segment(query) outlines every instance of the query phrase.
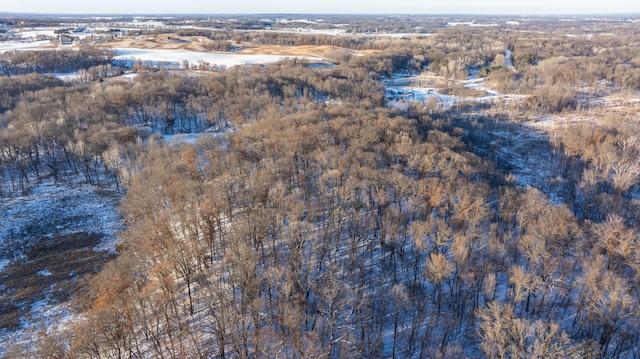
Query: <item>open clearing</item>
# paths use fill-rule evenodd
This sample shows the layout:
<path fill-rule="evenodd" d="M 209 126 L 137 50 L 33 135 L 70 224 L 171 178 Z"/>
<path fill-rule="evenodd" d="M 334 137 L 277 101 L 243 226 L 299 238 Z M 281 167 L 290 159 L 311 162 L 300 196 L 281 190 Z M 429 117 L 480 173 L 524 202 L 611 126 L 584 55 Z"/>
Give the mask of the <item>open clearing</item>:
<path fill-rule="evenodd" d="M 208 63 L 227 67 L 246 64 L 263 64 L 276 62 L 282 59 L 282 56 L 272 55 L 239 55 L 223 53 L 207 53 L 176 49 L 153 49 L 131 48 L 115 48 L 116 56 L 113 58 L 118 61 L 140 61 L 144 63 L 149 62 L 156 63 L 160 62 L 177 63 L 179 64 L 186 61 L 191 64 Z"/>
<path fill-rule="evenodd" d="M 116 208 L 119 200 L 116 195 L 88 185 L 73 186 L 46 181 L 31 190 L 30 194 L 8 198 L 2 198 L 3 204 L 0 208 L 0 355 L 10 343 L 27 343 L 41 330 L 48 331 L 61 325 L 69 318 L 67 303 L 80 278 L 86 275 L 91 274 L 115 254 L 116 233 L 124 227 Z"/>
<path fill-rule="evenodd" d="M 117 48 L 137 48 L 142 49 L 185 50 L 201 52 L 211 52 L 206 50 L 208 45 L 215 42 L 203 36 L 179 36 L 175 34 L 164 34 L 162 35 L 156 35 L 142 36 L 103 43 L 101 46 Z M 258 45 L 246 43 L 232 44 L 238 48 L 233 53 L 249 55 L 273 55 L 299 57 L 329 57 L 343 54 L 356 55 L 362 54 L 357 51 L 335 46 L 319 45 L 286 46 L 270 45 Z"/>
<path fill-rule="evenodd" d="M 323 62 L 327 59 L 343 56 L 358 56 L 363 54 L 356 51 L 334 46 L 315 46 L 311 45 L 297 46 L 271 46 L 239 44 L 235 51 L 227 52 L 206 51 L 207 46 L 213 41 L 203 37 L 182 37 L 175 35 L 164 35 L 158 36 L 154 35 L 105 43 L 104 45 L 115 49 L 116 55 L 115 59 L 121 61 L 129 60 L 147 62 L 160 62 L 181 63 L 186 61 L 192 64 L 206 63 L 229 67 L 246 64 L 265 64 L 279 61 L 285 58 L 302 58 L 314 62 Z"/>

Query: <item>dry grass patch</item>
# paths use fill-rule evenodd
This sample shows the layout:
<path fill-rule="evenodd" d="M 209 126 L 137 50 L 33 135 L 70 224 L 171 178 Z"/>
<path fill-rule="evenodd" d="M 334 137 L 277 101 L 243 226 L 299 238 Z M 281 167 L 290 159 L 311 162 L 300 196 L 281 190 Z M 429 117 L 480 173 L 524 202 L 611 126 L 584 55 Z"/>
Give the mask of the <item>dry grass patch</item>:
<path fill-rule="evenodd" d="M 163 34 L 161 35 L 151 35 L 132 38 L 121 39 L 116 41 L 107 42 L 101 45 L 108 47 L 123 48 L 161 49 L 172 50 L 180 49 L 201 52 L 207 52 L 206 46 L 215 42 L 204 37 L 192 36 L 179 36 L 175 34 Z M 335 46 L 323 45 L 282 46 L 276 45 L 254 45 L 247 43 L 242 45 L 241 49 L 232 53 L 247 55 L 274 55 L 296 57 L 305 57 L 328 58 L 349 55 L 351 56 L 364 55 L 364 52 L 344 48 Z"/>
<path fill-rule="evenodd" d="M 239 54 L 264 55 L 275 55 L 297 57 L 311 57 L 326 58 L 347 55 L 355 56 L 360 54 L 358 51 L 352 50 L 340 47 L 324 45 L 318 46 L 313 45 L 291 46 L 263 45 L 258 46 L 249 46 L 235 52 Z"/>
<path fill-rule="evenodd" d="M 472 98 L 478 98 L 488 96 L 489 94 L 488 92 L 480 89 L 466 87 L 458 84 L 453 85 L 448 87 L 440 88 L 438 92 L 445 95 L 451 95 L 459 97 Z"/>
<path fill-rule="evenodd" d="M 108 47 L 132 48 L 155 49 L 179 49 L 195 51 L 203 51 L 204 49 L 203 45 L 212 41 L 202 37 L 194 37 L 180 36 L 173 34 L 164 34 L 160 35 L 153 35 L 141 36 L 133 38 L 127 38 L 103 43 L 102 45 Z"/>

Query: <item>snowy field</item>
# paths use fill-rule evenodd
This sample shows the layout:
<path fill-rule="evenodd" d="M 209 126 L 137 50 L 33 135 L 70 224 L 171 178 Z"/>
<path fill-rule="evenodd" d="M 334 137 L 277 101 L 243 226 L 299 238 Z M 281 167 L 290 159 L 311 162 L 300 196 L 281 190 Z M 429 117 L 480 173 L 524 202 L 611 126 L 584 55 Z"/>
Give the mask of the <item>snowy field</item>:
<path fill-rule="evenodd" d="M 255 64 L 264 64 L 276 62 L 285 58 L 284 56 L 276 55 L 258 55 L 240 54 L 212 53 L 200 52 L 185 50 L 157 49 L 129 48 L 115 48 L 116 56 L 113 58 L 117 61 L 138 61 L 155 63 L 162 62 L 182 64 L 180 63 L 187 61 L 191 64 L 207 63 L 214 65 L 230 67 L 238 65 Z M 310 60 L 322 60 L 317 58 L 306 58 Z"/>
<path fill-rule="evenodd" d="M 55 31 L 59 29 L 60 28 L 35 28 L 33 29 L 24 29 L 18 32 L 17 34 L 22 35 L 20 36 L 24 39 L 35 39 L 40 36 L 56 37 Z"/>
<path fill-rule="evenodd" d="M 297 28 L 284 28 L 280 29 L 258 30 L 251 30 L 254 31 L 258 31 L 262 32 L 265 31 L 281 33 L 304 34 L 322 35 L 335 36 L 346 36 L 350 35 L 343 29 L 322 29 L 304 28 L 301 27 Z"/>
<path fill-rule="evenodd" d="M 4 42 L 0 42 L 0 53 L 16 50 L 25 50 L 42 49 L 47 46 L 48 46 L 52 43 L 48 40 L 43 41 L 23 42 L 12 41 Z"/>

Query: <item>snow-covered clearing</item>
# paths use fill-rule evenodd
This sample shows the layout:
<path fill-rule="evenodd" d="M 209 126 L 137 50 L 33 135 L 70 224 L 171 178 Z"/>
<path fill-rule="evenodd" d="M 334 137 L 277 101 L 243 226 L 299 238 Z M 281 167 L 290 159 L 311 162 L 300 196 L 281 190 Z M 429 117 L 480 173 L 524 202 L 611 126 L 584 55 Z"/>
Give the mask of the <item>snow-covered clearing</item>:
<path fill-rule="evenodd" d="M 197 133 L 190 133 L 170 134 L 166 134 L 161 137 L 166 143 L 173 144 L 194 144 L 201 138 L 208 137 L 217 138 L 221 138 L 225 136 L 224 133 L 199 132 Z"/>
<path fill-rule="evenodd" d="M 37 36 L 43 36 L 54 37 L 56 36 L 55 31 L 59 28 L 39 28 L 35 29 L 23 29 L 16 33 L 20 35 L 21 35 L 22 39 L 35 39 L 39 37 Z"/>
<path fill-rule="evenodd" d="M 80 185 L 76 186 L 46 181 L 32 189 L 28 195 L 23 195 L 10 198 L 3 198 L 3 203 L 0 209 L 0 248 L 4 249 L 0 255 L 0 259 L 12 254 L 5 250 L 16 246 L 16 239 L 23 238 L 46 237 L 51 238 L 58 235 L 66 235 L 79 232 L 102 233 L 104 237 L 104 241 L 97 250 L 115 250 L 116 233 L 122 229 L 122 221 L 116 209 L 119 200 L 117 196 L 110 194 L 90 185 Z M 20 243 L 21 247 L 26 243 Z"/>
<path fill-rule="evenodd" d="M 52 75 L 64 81 L 72 82 L 75 81 L 79 81 L 82 77 L 82 75 L 78 72 L 74 72 L 70 73 L 55 73 Z"/>
<path fill-rule="evenodd" d="M 44 49 L 52 43 L 48 40 L 44 41 L 22 42 L 11 41 L 5 42 L 0 42 L 0 53 L 16 50 Z"/>
<path fill-rule="evenodd" d="M 496 23 L 478 23 L 477 24 L 475 20 L 468 22 L 447 22 L 446 26 L 453 27 L 459 26 L 480 27 L 496 27 L 500 25 Z"/>
<path fill-rule="evenodd" d="M 438 83 L 437 78 L 418 75 L 414 76 L 408 76 L 400 74 L 396 74 L 390 78 L 382 81 L 386 88 L 385 95 L 389 101 L 389 105 L 395 107 L 402 107 L 404 102 L 420 102 L 425 103 L 432 102 L 443 107 L 448 108 L 458 99 L 454 96 L 445 95 L 437 92 Z"/>
<path fill-rule="evenodd" d="M 152 49 L 136 48 L 115 48 L 116 56 L 113 58 L 117 61 L 138 61 L 156 63 L 163 62 L 180 64 L 187 61 L 192 64 L 206 63 L 229 67 L 238 65 L 253 64 L 264 64 L 276 62 L 281 60 L 286 57 L 278 55 L 255 55 L 199 52 L 186 50 Z M 309 60 L 319 60 L 321 59 L 313 58 Z"/>
<path fill-rule="evenodd" d="M 298 28 L 291 28 L 273 29 L 257 30 L 253 30 L 253 31 L 283 33 L 306 34 L 320 35 L 339 36 L 345 36 L 350 35 L 343 29 L 322 29 L 304 28 L 300 27 Z"/>
<path fill-rule="evenodd" d="M 31 344 L 35 334 L 43 330 L 49 331 L 62 325 L 71 318 L 66 302 L 75 282 L 81 277 L 98 269 L 104 261 L 115 253 L 118 232 L 123 229 L 123 221 L 117 210 L 120 198 L 118 194 L 92 186 L 56 183 L 52 180 L 47 180 L 32 189 L 29 194 L 2 198 L 0 209 L 0 294 L 0 304 L 5 310 L 0 317 L 0 358 L 11 344 Z"/>
<path fill-rule="evenodd" d="M 412 102 L 431 103 L 437 108 L 447 110 L 456 104 L 465 102 L 486 103 L 490 103 L 500 101 L 508 101 L 523 96 L 503 94 L 499 93 L 488 88 L 485 79 L 472 77 L 463 81 L 452 80 L 448 81 L 440 77 L 432 75 L 418 75 L 410 76 L 398 74 L 382 82 L 386 85 L 386 96 L 389 100 L 389 106 L 400 107 L 406 102 Z M 476 91 L 479 96 L 460 96 L 445 94 L 441 93 L 443 88 L 450 86 L 452 84 Z"/>

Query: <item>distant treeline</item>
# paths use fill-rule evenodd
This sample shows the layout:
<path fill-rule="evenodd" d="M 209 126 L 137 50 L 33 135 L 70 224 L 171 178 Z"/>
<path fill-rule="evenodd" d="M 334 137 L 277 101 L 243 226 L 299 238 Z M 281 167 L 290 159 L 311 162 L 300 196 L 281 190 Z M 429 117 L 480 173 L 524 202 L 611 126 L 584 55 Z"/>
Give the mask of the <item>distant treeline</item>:
<path fill-rule="evenodd" d="M 0 75 L 11 76 L 33 73 L 71 73 L 83 69 L 87 70 L 93 67 L 110 64 L 114 55 L 113 50 L 97 47 L 83 46 L 77 49 L 35 50 L 17 50 L 5 52 L 0 54 Z"/>

